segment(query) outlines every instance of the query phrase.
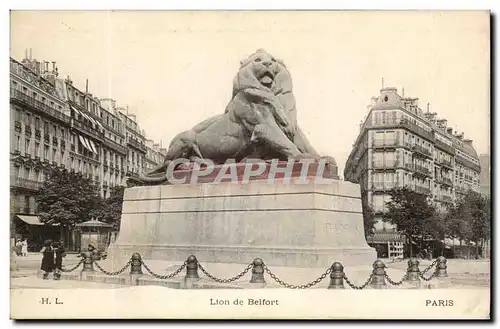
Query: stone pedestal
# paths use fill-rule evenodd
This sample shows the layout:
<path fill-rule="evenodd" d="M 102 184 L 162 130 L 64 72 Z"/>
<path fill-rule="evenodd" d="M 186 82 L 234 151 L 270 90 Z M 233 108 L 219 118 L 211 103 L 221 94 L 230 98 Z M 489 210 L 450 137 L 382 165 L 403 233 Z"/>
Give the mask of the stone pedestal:
<path fill-rule="evenodd" d="M 231 182 L 131 187 L 125 190 L 119 238 L 108 249 L 108 259 L 119 261 L 122 266 L 135 252 L 139 252 L 144 260 L 153 259 L 183 261 L 193 253 L 201 264 L 208 262 L 249 264 L 258 256 L 268 265 L 283 266 L 327 268 L 335 261 L 339 261 L 344 265 L 371 265 L 376 259 L 376 251 L 368 246 L 365 239 L 359 185 L 331 179 L 325 184 L 310 183 L 302 185 L 277 181 L 271 184 L 263 180 L 258 180 L 237 184 Z"/>

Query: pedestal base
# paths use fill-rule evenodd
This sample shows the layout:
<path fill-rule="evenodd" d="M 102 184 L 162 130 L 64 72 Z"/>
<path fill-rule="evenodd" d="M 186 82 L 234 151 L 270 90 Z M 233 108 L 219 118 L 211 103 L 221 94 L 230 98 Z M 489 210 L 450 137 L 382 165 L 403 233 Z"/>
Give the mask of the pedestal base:
<path fill-rule="evenodd" d="M 201 263 L 212 262 L 247 264 L 260 257 L 267 265 L 324 268 L 339 260 L 343 265 L 371 265 L 376 258 L 376 251 L 367 245 L 365 238 L 359 185 L 337 180 L 328 180 L 328 184 L 294 184 L 293 178 L 291 183 L 259 181 L 237 184 L 228 182 L 216 183 L 132 187 L 125 190 L 120 233 L 118 239 L 108 250 L 108 259 L 128 260 L 134 252 L 140 253 L 143 259 L 158 259 L 183 261 L 193 253 Z"/>

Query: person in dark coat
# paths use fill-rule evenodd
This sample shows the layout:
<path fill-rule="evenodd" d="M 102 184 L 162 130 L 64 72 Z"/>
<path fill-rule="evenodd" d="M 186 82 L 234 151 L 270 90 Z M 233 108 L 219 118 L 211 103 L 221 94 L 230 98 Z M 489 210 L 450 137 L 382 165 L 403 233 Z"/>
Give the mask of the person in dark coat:
<path fill-rule="evenodd" d="M 47 239 L 44 243 L 44 247 L 40 250 L 43 255 L 41 263 L 41 269 L 43 272 L 43 279 L 48 279 L 48 276 L 52 271 L 53 273 L 55 265 L 54 260 L 54 249 L 52 245 L 52 241 Z"/>
<path fill-rule="evenodd" d="M 63 243 L 61 242 L 55 242 L 54 245 L 55 259 L 54 280 L 59 280 L 61 276 L 62 268 L 63 257 L 65 257 L 66 256 Z"/>

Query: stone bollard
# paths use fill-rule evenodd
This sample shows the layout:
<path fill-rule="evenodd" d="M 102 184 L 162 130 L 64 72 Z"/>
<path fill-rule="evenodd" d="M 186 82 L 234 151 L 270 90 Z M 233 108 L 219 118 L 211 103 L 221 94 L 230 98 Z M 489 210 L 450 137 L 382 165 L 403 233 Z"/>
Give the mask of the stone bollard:
<path fill-rule="evenodd" d="M 186 273 L 185 278 L 188 279 L 199 279 L 198 270 L 198 262 L 195 256 L 194 255 L 190 255 L 187 259 L 186 269 Z"/>
<path fill-rule="evenodd" d="M 142 269 L 142 259 L 139 253 L 134 253 L 131 258 L 131 262 L 130 275 L 134 275 L 138 274 L 141 275 L 143 274 Z"/>
<path fill-rule="evenodd" d="M 331 268 L 330 279 L 330 283 L 328 287 L 328 289 L 345 289 L 344 284 L 343 286 L 344 276 L 343 267 L 341 263 L 340 262 L 336 262 L 332 264 Z"/>
<path fill-rule="evenodd" d="M 250 282 L 251 283 L 266 283 L 265 279 L 264 278 L 264 266 L 262 259 L 258 258 L 257 258 L 253 260 L 252 274 Z"/>
<path fill-rule="evenodd" d="M 94 261 L 92 252 L 91 252 L 86 251 L 81 253 L 81 257 L 83 257 L 84 258 L 82 272 L 94 272 L 93 261 Z"/>
<path fill-rule="evenodd" d="M 405 279 L 405 281 L 412 283 L 418 283 L 420 282 L 419 269 L 419 261 L 416 259 L 410 259 L 408 262 L 407 275 Z"/>
<path fill-rule="evenodd" d="M 438 278 L 443 278 L 448 277 L 447 272 L 447 261 L 445 257 L 441 256 L 440 255 L 437 259 L 437 261 L 435 273 L 435 277 Z"/>
<path fill-rule="evenodd" d="M 385 269 L 386 267 L 384 263 L 380 260 L 376 260 L 373 264 L 373 268 L 372 277 L 370 285 L 373 288 L 379 289 L 386 288 L 386 284 L 385 279 L 386 273 Z"/>

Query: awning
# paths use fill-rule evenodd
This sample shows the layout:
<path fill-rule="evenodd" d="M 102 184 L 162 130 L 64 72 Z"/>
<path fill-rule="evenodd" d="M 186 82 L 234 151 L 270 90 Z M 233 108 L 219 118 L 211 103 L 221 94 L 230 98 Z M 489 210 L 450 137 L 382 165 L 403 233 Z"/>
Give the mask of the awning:
<path fill-rule="evenodd" d="M 93 153 L 93 151 L 90 145 L 90 144 L 86 138 L 80 135 L 79 134 L 79 139 L 82 144 L 86 149 L 92 153 Z"/>
<path fill-rule="evenodd" d="M 20 215 L 16 215 L 19 219 L 30 225 L 36 225 L 40 226 L 44 225 L 37 216 Z"/>
<path fill-rule="evenodd" d="M 90 220 L 82 223 L 76 224 L 77 227 L 106 227 L 110 228 L 114 226 L 111 224 L 106 223 L 98 221 L 99 220 Z"/>
<path fill-rule="evenodd" d="M 396 232 L 375 232 L 374 235 L 368 236 L 366 239 L 368 244 L 369 243 L 380 243 L 399 242 L 405 242 L 405 237 L 403 234 Z"/>
<path fill-rule="evenodd" d="M 91 148 L 92 148 L 93 152 L 93 153 L 97 154 L 97 152 L 98 154 L 97 149 L 95 145 L 92 140 L 88 140 L 89 143 Z"/>

